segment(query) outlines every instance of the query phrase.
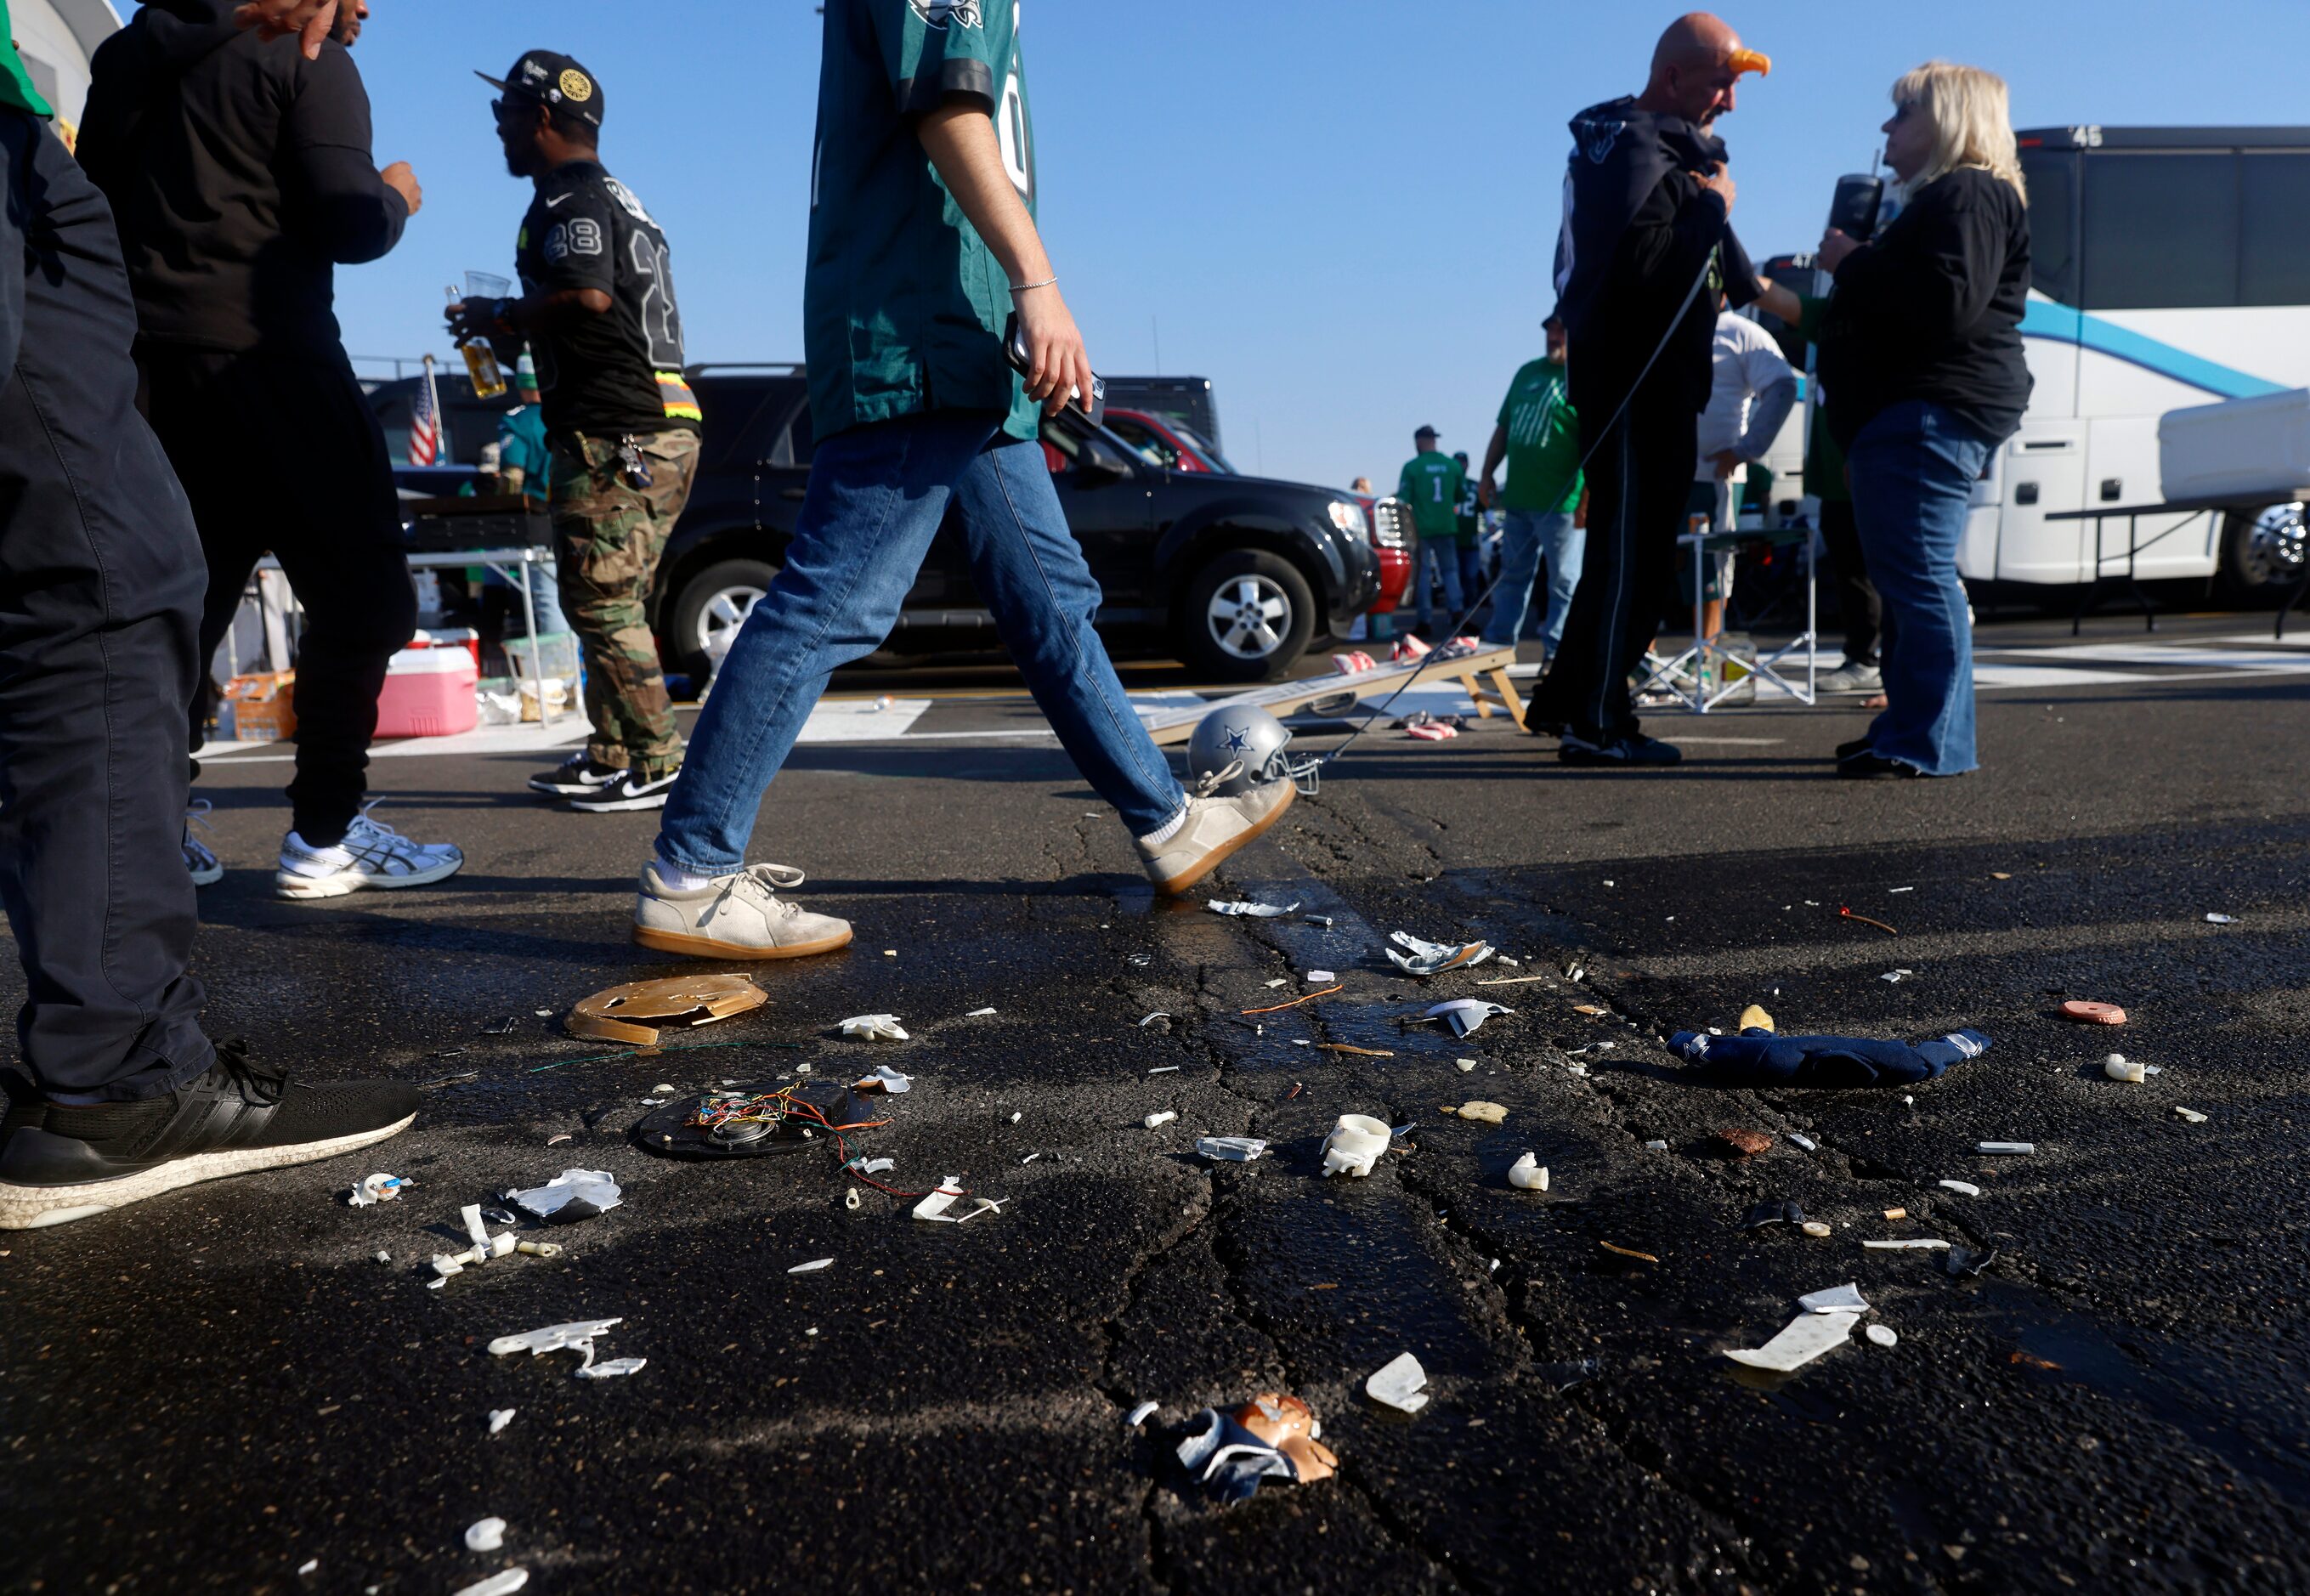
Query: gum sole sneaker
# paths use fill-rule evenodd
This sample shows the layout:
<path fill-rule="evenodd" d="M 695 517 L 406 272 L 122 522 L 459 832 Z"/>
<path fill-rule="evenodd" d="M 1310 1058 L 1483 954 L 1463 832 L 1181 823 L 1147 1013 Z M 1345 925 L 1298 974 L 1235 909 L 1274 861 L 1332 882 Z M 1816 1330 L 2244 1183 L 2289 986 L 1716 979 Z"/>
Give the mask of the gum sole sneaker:
<path fill-rule="evenodd" d="M 214 1068 L 173 1093 L 139 1103 L 58 1106 L 22 1088 L 0 1134 L 0 1230 L 42 1228 L 83 1219 L 201 1182 L 328 1158 L 386 1140 L 410 1126 L 420 1105 L 416 1089 L 390 1082 L 352 1082 L 308 1086 L 252 1065 L 241 1043 L 221 1046 Z"/>
<path fill-rule="evenodd" d="M 1178 895 L 1200 882 L 1228 858 L 1271 828 L 1294 802 L 1298 790 L 1292 779 L 1273 780 L 1234 796 L 1190 797 L 1185 820 L 1178 830 L 1158 845 L 1141 839 L 1137 844 L 1146 872 L 1159 894 Z"/>
<path fill-rule="evenodd" d="M 838 951 L 852 941 L 852 926 L 840 918 L 810 913 L 775 894 L 799 887 L 806 879 L 802 872 L 777 864 L 758 864 L 716 879 L 702 888 L 681 891 L 667 885 L 654 860 L 640 873 L 632 937 L 638 945 L 663 952 L 710 959 L 767 960 L 805 957 Z"/>

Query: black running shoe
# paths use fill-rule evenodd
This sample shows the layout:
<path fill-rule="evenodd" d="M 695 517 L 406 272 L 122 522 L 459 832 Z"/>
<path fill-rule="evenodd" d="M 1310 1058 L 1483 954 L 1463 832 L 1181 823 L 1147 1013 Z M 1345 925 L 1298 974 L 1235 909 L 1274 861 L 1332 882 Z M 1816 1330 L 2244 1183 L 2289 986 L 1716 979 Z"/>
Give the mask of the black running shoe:
<path fill-rule="evenodd" d="M 1611 740 L 1599 745 L 1568 731 L 1563 736 L 1559 750 L 1559 762 L 1571 766 L 1623 768 L 1664 768 L 1680 764 L 1681 751 L 1672 745 L 1644 735 Z"/>
<path fill-rule="evenodd" d="M 1864 750 L 1851 757 L 1839 759 L 1837 775 L 1843 779 L 1909 779 L 1921 777 L 1924 774 L 1915 767 L 1901 761 L 1879 756 Z"/>
<path fill-rule="evenodd" d="M 245 1042 L 220 1045 L 214 1067 L 175 1092 L 143 1101 L 82 1106 L 52 1104 L 20 1078 L 10 1078 L 11 1104 L 0 1136 L 0 1230 L 37 1228 L 66 1223 L 210 1179 L 323 1159 L 388 1139 L 412 1123 L 421 1100 L 415 1089 L 390 1082 L 299 1083 L 251 1063 Z"/>
<path fill-rule="evenodd" d="M 1858 755 L 1869 752 L 1871 742 L 1868 737 L 1864 736 L 1837 745 L 1836 757 L 1840 761 L 1852 759 Z"/>
<path fill-rule="evenodd" d="M 657 776 L 644 777 L 631 769 L 621 772 L 616 779 L 588 793 L 570 796 L 569 808 L 585 812 L 614 812 L 663 809 L 679 774 L 679 769 Z"/>
<path fill-rule="evenodd" d="M 526 785 L 534 792 L 553 796 L 570 797 L 593 793 L 621 778 L 625 773 L 623 768 L 602 764 L 581 750 L 552 770 L 530 778 Z"/>

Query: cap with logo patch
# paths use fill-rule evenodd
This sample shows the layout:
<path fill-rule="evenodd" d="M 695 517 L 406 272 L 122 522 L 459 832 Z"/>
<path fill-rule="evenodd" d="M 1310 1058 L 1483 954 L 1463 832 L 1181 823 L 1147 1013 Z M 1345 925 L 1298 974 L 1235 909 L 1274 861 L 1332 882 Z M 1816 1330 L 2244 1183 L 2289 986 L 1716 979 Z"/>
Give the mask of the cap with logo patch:
<path fill-rule="evenodd" d="M 553 110 L 565 111 L 599 129 L 603 123 L 604 92 L 596 78 L 572 57 L 553 51 L 535 50 L 525 52 L 502 81 L 478 71 L 474 74 L 508 98 L 546 106 Z"/>

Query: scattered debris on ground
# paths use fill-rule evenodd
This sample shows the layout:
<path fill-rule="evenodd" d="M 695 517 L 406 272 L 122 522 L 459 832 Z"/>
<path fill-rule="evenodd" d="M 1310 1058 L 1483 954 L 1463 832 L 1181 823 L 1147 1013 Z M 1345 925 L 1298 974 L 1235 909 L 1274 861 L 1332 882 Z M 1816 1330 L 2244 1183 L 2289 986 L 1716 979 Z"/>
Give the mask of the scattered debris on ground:
<path fill-rule="evenodd" d="M 808 1080 L 759 1090 L 723 1089 L 654 1110 L 635 1127 L 636 1143 L 660 1156 L 681 1158 L 749 1158 L 798 1150 L 827 1141 L 841 1160 L 849 1158 L 845 1135 L 882 1127 L 890 1122 L 873 1117 L 847 1087 L 832 1081 Z"/>
<path fill-rule="evenodd" d="M 987 1212 L 999 1212 L 1003 1204 L 1011 1199 L 978 1198 L 975 1206 L 959 1214 L 950 1211 L 957 1199 L 972 1194 L 961 1188 L 961 1175 L 951 1175 L 942 1178 L 936 1189 L 923 1197 L 912 1211 L 912 1218 L 927 1221 L 961 1224 Z"/>
<path fill-rule="evenodd" d="M 2174 1114 L 2185 1122 L 2192 1123 L 2205 1123 L 2209 1115 L 2193 1109 L 2177 1105 L 2174 1106 Z"/>
<path fill-rule="evenodd" d="M 905 1094 L 911 1090 L 913 1079 L 887 1065 L 878 1065 L 873 1072 L 853 1083 L 851 1089 L 855 1092 L 879 1091 L 893 1096 Z"/>
<path fill-rule="evenodd" d="M 2036 1151 L 2035 1144 L 2030 1142 L 2012 1141 L 1981 1141 L 1976 1143 L 1976 1152 L 1984 1155 L 2029 1155 Z"/>
<path fill-rule="evenodd" d="M 1744 1128 L 1729 1127 L 1716 1130 L 1712 1134 L 1714 1141 L 1737 1157 L 1757 1156 L 1770 1149 L 1774 1139 L 1767 1133 Z"/>
<path fill-rule="evenodd" d="M 1444 1106 L 1439 1111 L 1465 1120 L 1496 1125 L 1503 1123 L 1509 1111 L 1504 1105 L 1482 1100 L 1473 1100 L 1455 1106 Z"/>
<path fill-rule="evenodd" d="M 1459 999 L 1437 1004 L 1426 1011 L 1421 1018 L 1427 1019 L 1441 1019 L 1451 1030 L 1455 1038 L 1463 1038 L 1480 1029 L 1489 1019 L 1516 1012 L 1507 1007 L 1481 1000 Z"/>
<path fill-rule="evenodd" d="M 621 1203 L 621 1188 L 611 1174 L 604 1171 L 568 1168 L 540 1187 L 506 1191 L 506 1200 L 537 1219 L 554 1224 L 571 1223 L 597 1217 Z"/>
<path fill-rule="evenodd" d="M 1474 967 L 1493 956 L 1495 950 L 1489 943 L 1479 941 L 1459 945 L 1432 943 L 1398 930 L 1389 940 L 1397 946 L 1385 950 L 1388 958 L 1407 974 L 1423 978 L 1453 969 Z"/>
<path fill-rule="evenodd" d="M 1198 1418 L 1200 1427 L 1179 1444 L 1176 1453 L 1191 1476 L 1223 1505 L 1249 1498 L 1267 1479 L 1303 1486 L 1327 1479 L 1337 1470 L 1338 1460 L 1318 1439 L 1321 1426 L 1307 1405 L 1298 1398 L 1272 1392 L 1259 1395 L 1229 1415 L 1207 1407 Z"/>
<path fill-rule="evenodd" d="M 1297 912 L 1300 906 L 1298 901 L 1284 906 L 1248 900 L 1211 900 L 1205 906 L 1211 912 L 1232 917 L 1281 918 Z"/>
<path fill-rule="evenodd" d="M 1405 1351 L 1369 1376 L 1365 1385 L 1366 1394 L 1375 1401 L 1408 1414 L 1417 1413 L 1431 1400 L 1423 1389 L 1428 1383 L 1428 1375 L 1414 1355 Z"/>
<path fill-rule="evenodd" d="M 1270 1144 L 1264 1139 L 1235 1136 L 1198 1137 L 1195 1149 L 1203 1157 L 1218 1161 L 1250 1162 L 1256 1159 L 1265 1152 Z"/>
<path fill-rule="evenodd" d="M 768 1003 L 768 994 L 746 976 L 723 974 L 702 974 L 614 986 L 579 1001 L 564 1022 L 570 1035 L 583 1038 L 652 1046 L 658 1043 L 662 1029 L 694 1028 L 743 1014 Z"/>
<path fill-rule="evenodd" d="M 1526 1150 L 1508 1169 L 1507 1178 L 1511 1187 L 1520 1190 L 1544 1192 L 1550 1190 L 1550 1172 L 1546 1167 L 1539 1165 L 1535 1154 Z"/>
<path fill-rule="evenodd" d="M 534 1357 L 563 1349 L 580 1350 L 584 1359 L 577 1372 L 581 1376 L 595 1378 L 612 1377 L 635 1373 L 646 1365 L 646 1358 L 621 1358 L 595 1364 L 595 1340 L 622 1321 L 619 1316 L 604 1319 L 561 1323 L 530 1331 L 499 1337 L 488 1343 L 488 1352 L 496 1357 L 525 1350 Z"/>
<path fill-rule="evenodd" d="M 1970 1183 L 1950 1179 L 1943 1179 L 1936 1183 L 1939 1186 L 1965 1195 L 1977 1197 L 1982 1194 L 1981 1188 Z"/>
<path fill-rule="evenodd" d="M 468 1550 L 482 1553 L 497 1551 L 503 1547 L 507 1522 L 503 1518 L 491 1516 L 476 1522 L 466 1529 L 463 1540 Z"/>
<path fill-rule="evenodd" d="M 1807 1222 L 1801 1206 L 1793 1200 L 1768 1200 L 1753 1206 L 1741 1223 L 1744 1230 L 1751 1231 L 1783 1223 L 1802 1227 Z"/>
<path fill-rule="evenodd" d="M 838 1028 L 844 1037 L 871 1041 L 905 1042 L 911 1039 L 896 1015 L 884 1013 L 855 1016 L 841 1021 Z"/>
<path fill-rule="evenodd" d="M 1179 1118 L 1177 1111 L 1168 1109 L 1151 1114 L 1142 1122 L 1146 1129 L 1152 1130 Z"/>
<path fill-rule="evenodd" d="M 2070 1000 L 2061 1003 L 2057 1011 L 2062 1018 L 2079 1023 L 2119 1026 L 2127 1022 L 2126 1011 L 2117 1004 L 2080 1000 Z"/>
<path fill-rule="evenodd" d="M 1759 1349 L 1727 1349 L 1725 1356 L 1748 1366 L 1780 1373 L 1793 1372 L 1846 1341 L 1862 1315 L 1857 1310 L 1831 1309 L 1802 1313 Z"/>
<path fill-rule="evenodd" d="M 508 1408 L 490 1410 L 488 1417 L 488 1433 L 492 1436 L 499 1434 L 509 1425 L 518 1410 Z"/>
<path fill-rule="evenodd" d="M 1137 1428 L 1149 1418 L 1159 1411 L 1160 1405 L 1157 1401 L 1143 1401 L 1134 1407 L 1125 1418 L 1126 1428 Z"/>
<path fill-rule="evenodd" d="M 1343 1173 L 1353 1178 L 1366 1178 L 1391 1144 L 1392 1133 L 1385 1122 L 1363 1115 L 1343 1114 L 1322 1143 L 1324 1177 Z"/>
<path fill-rule="evenodd" d="M 351 1189 L 348 1197 L 349 1206 L 365 1208 L 398 1199 L 404 1190 L 414 1184 L 402 1177 L 381 1172 L 369 1175 Z"/>
<path fill-rule="evenodd" d="M 1325 996 L 1333 995 L 1344 989 L 1341 984 L 1334 985 L 1310 993 L 1284 1003 L 1261 1008 L 1244 1010 L 1240 1011 L 1245 1017 L 1278 1012 L 1302 1005 Z"/>
<path fill-rule="evenodd" d="M 1991 1045 L 1990 1037 L 1976 1030 L 1962 1029 L 1918 1044 L 1842 1036 L 1779 1037 L 1766 1032 L 1719 1038 L 1702 1031 L 1680 1031 L 1670 1037 L 1670 1047 L 1690 1063 L 1705 1064 L 1715 1080 L 1735 1085 L 1789 1085 L 1827 1088 L 1862 1088 L 1912 1084 L 1938 1078 L 1954 1063 L 1980 1056 Z"/>

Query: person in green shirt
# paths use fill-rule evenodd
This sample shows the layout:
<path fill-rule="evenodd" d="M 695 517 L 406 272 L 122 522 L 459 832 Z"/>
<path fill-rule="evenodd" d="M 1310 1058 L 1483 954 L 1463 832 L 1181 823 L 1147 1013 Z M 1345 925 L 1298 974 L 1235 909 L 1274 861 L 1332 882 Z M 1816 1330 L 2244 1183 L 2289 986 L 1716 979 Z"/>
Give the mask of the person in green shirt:
<path fill-rule="evenodd" d="M 1463 466 L 1437 448 L 1440 435 L 1432 426 L 1421 426 L 1414 433 L 1416 454 L 1401 470 L 1396 496 L 1411 507 L 1420 545 L 1414 569 L 1417 629 L 1438 642 L 1447 640 L 1443 633 L 1461 616 L 1465 598 L 1461 579 L 1459 508 L 1466 487 Z M 1440 584 L 1447 614 L 1440 628 L 1435 618 L 1435 594 Z"/>
<path fill-rule="evenodd" d="M 1521 636 L 1542 563 L 1547 571 L 1547 597 L 1540 632 L 1545 655 L 1556 652 L 1582 568 L 1585 542 L 1585 487 L 1581 470 L 1578 419 L 1567 390 L 1567 343 L 1564 325 L 1553 317 L 1544 324 L 1545 354 L 1518 369 L 1501 406 L 1478 485 L 1485 505 L 1498 504 L 1504 513 L 1499 575 L 1482 639 L 1488 646 L 1514 646 Z M 1505 460 L 1509 474 L 1505 490 L 1494 488 L 1495 474 Z"/>
<path fill-rule="evenodd" d="M 1127 824 L 1157 891 L 1182 892 L 1281 816 L 1296 794 L 1290 779 L 1253 779 L 1241 792 L 1185 794 L 1126 698 L 1093 624 L 1101 596 L 1065 520 L 1039 440 L 1042 427 L 1097 380 L 1033 220 L 1039 186 L 1017 4 L 1000 0 L 827 0 L 823 31 L 803 320 L 815 445 L 807 490 L 778 575 L 750 613 L 716 680 L 641 880 L 633 935 L 645 947 L 702 958 L 775 958 L 835 950 L 852 940 L 849 924 L 776 898 L 796 872 L 743 862 L 761 801 L 835 669 L 872 653 L 890 632 L 942 522 L 959 533 L 977 591 L 1045 716 L 1081 772 Z M 971 858 L 975 833 L 1010 823 L 1000 805 L 955 820 L 940 839 L 948 858 Z M 1024 381 L 1005 352 L 1014 317 Z"/>

